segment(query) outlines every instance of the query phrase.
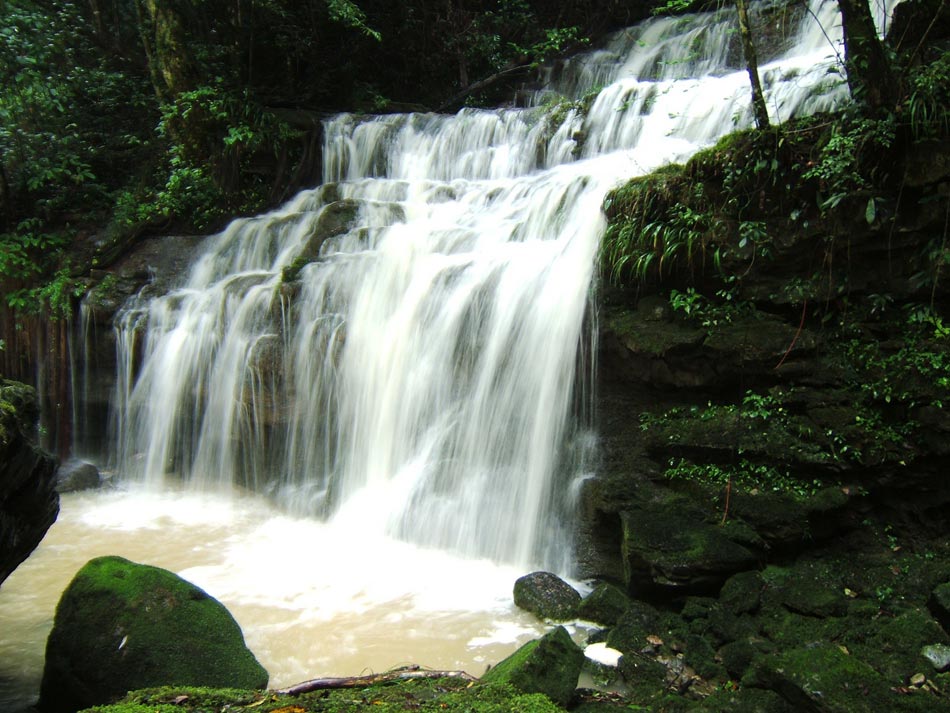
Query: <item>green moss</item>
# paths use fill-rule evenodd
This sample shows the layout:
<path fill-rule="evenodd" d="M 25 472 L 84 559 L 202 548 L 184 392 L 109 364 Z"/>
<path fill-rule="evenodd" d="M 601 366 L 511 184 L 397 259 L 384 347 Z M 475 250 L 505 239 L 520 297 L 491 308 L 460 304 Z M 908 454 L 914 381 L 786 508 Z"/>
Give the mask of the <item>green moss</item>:
<path fill-rule="evenodd" d="M 245 645 L 241 630 L 228 611 L 207 593 L 166 570 L 133 563 L 118 557 L 102 557 L 90 561 L 77 574 L 61 598 L 48 644 L 41 694 L 41 707 L 49 711 L 69 711 L 83 705 L 105 702 L 134 689 L 158 685 L 226 685 L 263 689 L 269 677 Z"/>
<path fill-rule="evenodd" d="M 360 713 L 369 709 L 380 713 L 394 713 L 398 711 L 415 711 L 423 713 L 509 713 L 514 710 L 529 713 L 556 713 L 562 710 L 542 694 L 524 694 L 505 684 L 472 684 L 458 679 L 435 679 L 378 684 L 364 688 L 317 691 L 297 696 L 291 696 L 242 690 L 181 687 L 167 687 L 135 691 L 116 704 L 91 708 L 87 713 L 217 713 L 221 711 L 256 713 Z"/>
<path fill-rule="evenodd" d="M 482 679 L 485 683 L 506 683 L 525 693 L 543 693 L 557 703 L 566 705 L 575 690 L 584 659 L 583 653 L 574 643 L 564 628 L 559 626 L 540 639 L 527 643 L 487 672 Z"/>

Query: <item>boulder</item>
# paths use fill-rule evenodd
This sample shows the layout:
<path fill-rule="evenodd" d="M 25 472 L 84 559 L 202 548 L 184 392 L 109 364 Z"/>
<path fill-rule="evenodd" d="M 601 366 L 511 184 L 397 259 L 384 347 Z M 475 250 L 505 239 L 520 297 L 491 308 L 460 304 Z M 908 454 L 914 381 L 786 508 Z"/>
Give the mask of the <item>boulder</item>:
<path fill-rule="evenodd" d="M 570 700 L 577 685 L 578 677 L 582 669 L 585 657 L 583 651 L 576 645 L 563 627 L 558 626 L 540 639 L 529 642 L 487 672 L 481 679 L 485 682 L 508 683 L 524 693 L 543 693 L 556 703 L 565 707 Z"/>
<path fill-rule="evenodd" d="M 581 597 L 577 591 L 558 576 L 548 572 L 539 571 L 521 577 L 515 582 L 513 594 L 515 605 L 542 618 L 561 621 L 572 619 L 576 616 Z"/>
<path fill-rule="evenodd" d="M 101 482 L 99 469 L 94 464 L 76 459 L 72 459 L 60 465 L 57 474 L 57 481 L 56 490 L 60 493 L 65 493 L 97 488 Z"/>
<path fill-rule="evenodd" d="M 932 644 L 921 648 L 920 655 L 927 659 L 937 672 L 945 672 L 950 670 L 950 646 L 943 644 Z"/>
<path fill-rule="evenodd" d="M 931 612 L 944 629 L 950 629 L 950 582 L 946 582 L 935 587 L 932 592 L 928 605 Z"/>
<path fill-rule="evenodd" d="M 631 603 L 628 596 L 616 586 L 606 583 L 602 583 L 595 588 L 580 604 L 577 610 L 577 616 L 583 620 L 590 621 L 605 626 L 614 626 Z"/>
<path fill-rule="evenodd" d="M 59 510 L 59 497 L 55 490 L 55 458 L 37 447 L 33 439 L 34 425 L 38 416 L 35 391 L 27 385 L 3 380 L 0 384 L 0 584 L 4 581 L 17 566 L 24 561 L 40 542 L 57 517 Z"/>
<path fill-rule="evenodd" d="M 861 660 L 844 652 L 840 647 L 828 644 L 817 644 L 790 650 L 781 654 L 763 657 L 755 662 L 742 681 L 743 686 L 770 689 L 778 693 L 797 710 L 825 713 L 880 713 L 897 709 L 895 697 L 886 680 Z"/>
<path fill-rule="evenodd" d="M 662 591 L 684 593 L 717 592 L 727 578 L 736 573 L 755 568 L 757 563 L 756 556 L 746 548 L 730 540 L 715 526 L 683 517 L 671 509 L 659 508 L 655 510 L 642 509 L 621 513 L 623 528 L 622 552 L 624 559 L 625 577 L 632 591 Z"/>
<path fill-rule="evenodd" d="M 243 688 L 265 688 L 269 676 L 245 644 L 240 627 L 222 604 L 194 585 L 165 570 L 110 556 L 92 559 L 76 575 L 60 599 L 46 649 L 46 659 L 38 707 L 45 713 L 68 713 L 119 698 L 129 690 L 164 685 L 180 685 Z"/>

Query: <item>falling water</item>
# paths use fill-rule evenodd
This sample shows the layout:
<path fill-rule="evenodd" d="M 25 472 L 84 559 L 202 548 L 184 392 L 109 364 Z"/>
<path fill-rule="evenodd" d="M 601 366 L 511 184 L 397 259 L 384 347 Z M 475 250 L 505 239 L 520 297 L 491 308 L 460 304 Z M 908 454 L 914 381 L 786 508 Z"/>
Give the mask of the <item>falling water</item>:
<path fill-rule="evenodd" d="M 64 498 L 63 514 L 48 539 L 0 592 L 0 707 L 19 705 L 38 684 L 38 664 L 56 596 L 81 563 L 98 554 L 119 554 L 173 568 L 226 602 L 278 685 L 314 675 L 358 673 L 358 666 L 384 667 L 410 661 L 475 670 L 499 657 L 485 642 L 513 646 L 539 626 L 510 605 L 511 580 L 530 565 L 569 572 L 572 494 L 589 469 L 591 394 L 595 318 L 591 289 L 606 191 L 626 179 L 686 158 L 727 132 L 752 125 L 748 85 L 730 11 L 653 20 L 615 34 L 597 49 L 546 70 L 527 107 L 436 115 L 339 116 L 325 123 L 324 184 L 266 215 L 236 221 L 214 239 L 177 286 L 162 297 L 132 299 L 116 320 L 118 359 L 112 421 L 115 469 L 135 488 Z M 847 97 L 839 66 L 840 32 L 835 3 L 813 0 L 810 7 L 764 8 L 770 36 L 759 45 L 762 80 L 773 121 L 833 108 Z M 78 349 L 74 356 L 85 364 L 91 351 Z M 26 682 L 11 694 L 7 681 Z M 433 654 L 435 641 L 452 650 Z"/>
<path fill-rule="evenodd" d="M 550 70 L 528 109 L 463 110 L 456 115 L 339 116 L 325 123 L 324 183 L 270 214 L 237 221 L 216 238 L 179 288 L 160 298 L 129 304 L 117 326 L 120 349 L 115 421 L 118 471 L 158 486 L 172 476 L 202 489 L 237 484 L 271 494 L 296 513 L 312 514 L 468 556 L 566 568 L 571 482 L 584 473 L 587 424 L 577 417 L 589 396 L 590 332 L 592 270 L 604 224 L 600 209 L 606 191 L 618 182 L 688 156 L 727 132 L 750 125 L 748 80 L 735 48 L 733 12 L 658 19 L 614 35 L 602 48 Z M 766 99 L 775 119 L 831 108 L 845 93 L 837 68 L 835 4 L 823 1 L 810 11 L 773 10 L 772 22 L 794 26 L 761 62 Z"/>

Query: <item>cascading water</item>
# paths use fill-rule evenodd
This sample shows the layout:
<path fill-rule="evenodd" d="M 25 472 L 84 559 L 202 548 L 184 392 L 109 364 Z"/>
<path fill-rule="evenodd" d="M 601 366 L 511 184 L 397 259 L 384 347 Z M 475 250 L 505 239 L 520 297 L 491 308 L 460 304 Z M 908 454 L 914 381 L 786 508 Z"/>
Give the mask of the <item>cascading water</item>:
<path fill-rule="evenodd" d="M 82 496 L 64 499 L 64 521 L 72 510 L 81 530 L 49 538 L 34 557 L 49 562 L 70 553 L 58 592 L 79 565 L 94 554 L 144 555 L 123 549 L 138 532 L 166 532 L 152 562 L 181 572 L 231 606 L 277 685 L 313 675 L 416 660 L 449 668 L 486 660 L 484 639 L 515 641 L 535 632 L 510 605 L 511 581 L 529 565 L 569 572 L 572 495 L 588 467 L 594 333 L 591 284 L 603 222 L 600 205 L 611 186 L 669 162 L 681 161 L 727 132 L 751 125 L 748 84 L 729 11 L 654 20 L 614 35 L 599 49 L 547 70 L 528 108 L 364 117 L 341 115 L 325 123 L 325 183 L 267 215 L 236 221 L 212 241 L 179 286 L 163 297 L 133 299 L 117 321 L 118 364 L 114 402 L 114 465 L 123 478 L 150 486 L 150 494 Z M 840 32 L 835 3 L 813 0 L 811 7 L 774 8 L 771 26 L 786 23 L 789 32 L 759 45 L 761 75 L 773 121 L 831 108 L 847 96 L 839 70 Z M 234 486 L 269 494 L 284 512 L 249 510 L 245 499 L 179 499 L 154 488 L 175 489 L 180 482 L 212 493 Z M 432 641 L 457 640 L 458 651 L 443 657 L 401 648 L 446 613 Z M 43 609 L 31 598 L 56 586 L 17 585 L 29 562 L 4 584 L 3 597 L 23 597 L 25 612 Z M 401 647 L 373 658 L 382 628 Z M 482 609 L 492 624 L 462 624 L 463 614 Z M 330 650 L 302 653 L 325 639 Z M 335 623 L 314 633 L 310 621 Z M 77 549 L 96 537 L 96 548 Z"/>
<path fill-rule="evenodd" d="M 655 20 L 614 36 L 605 48 L 565 64 L 530 108 L 437 115 L 340 116 L 325 124 L 325 186 L 302 194 L 275 213 L 236 222 L 215 240 L 179 290 L 127 309 L 119 325 L 122 371 L 117 388 L 118 471 L 158 484 L 170 474 L 200 486 L 232 482 L 272 492 L 295 511 L 349 518 L 415 543 L 523 565 L 566 566 L 568 497 L 584 426 L 573 417 L 578 383 L 589 377 L 577 371 L 595 257 L 604 225 L 599 208 L 607 190 L 621 180 L 686 156 L 749 120 L 747 77 L 735 58 L 732 12 Z M 841 81 L 827 82 L 833 48 L 810 38 L 822 35 L 815 19 L 806 17 L 795 47 L 807 45 L 812 54 L 784 56 L 762 63 L 766 98 L 779 118 L 829 107 L 842 97 Z M 814 12 L 833 33 L 833 3 L 821 3 Z M 297 280 L 286 279 L 305 262 Z"/>

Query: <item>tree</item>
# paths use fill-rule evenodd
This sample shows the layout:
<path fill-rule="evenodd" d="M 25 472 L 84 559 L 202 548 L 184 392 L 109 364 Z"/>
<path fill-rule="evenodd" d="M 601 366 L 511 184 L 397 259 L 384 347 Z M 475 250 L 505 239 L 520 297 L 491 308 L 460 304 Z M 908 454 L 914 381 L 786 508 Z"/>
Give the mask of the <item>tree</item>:
<path fill-rule="evenodd" d="M 767 129 L 770 125 L 769 118 L 759 75 L 756 52 L 751 33 L 746 0 L 735 0 L 738 13 L 740 36 L 751 85 L 753 114 L 758 129 Z"/>
<path fill-rule="evenodd" d="M 867 0 L 838 0 L 843 26 L 847 80 L 852 97 L 857 102 L 865 104 L 870 110 L 893 109 L 898 102 L 898 84 L 884 46 L 878 34 Z"/>

